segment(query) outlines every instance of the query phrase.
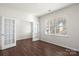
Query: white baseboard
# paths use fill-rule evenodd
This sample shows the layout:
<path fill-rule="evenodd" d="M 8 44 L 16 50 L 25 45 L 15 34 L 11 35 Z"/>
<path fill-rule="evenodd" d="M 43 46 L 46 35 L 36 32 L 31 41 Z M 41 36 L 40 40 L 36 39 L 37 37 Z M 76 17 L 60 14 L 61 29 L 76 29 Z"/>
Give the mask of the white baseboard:
<path fill-rule="evenodd" d="M 36 38 L 33 38 L 32 41 L 38 41 L 40 39 Z"/>
<path fill-rule="evenodd" d="M 29 36 L 20 37 L 15 40 L 20 40 L 32 38 L 33 37 L 29 35 Z"/>
<path fill-rule="evenodd" d="M 65 45 L 61 45 L 56 43 L 49 42 L 44 40 L 40 40 L 46 42 L 57 45 L 58 46 L 59 46 L 70 49 L 76 51 L 78 51 L 79 53 L 79 49 L 76 49 Z"/>

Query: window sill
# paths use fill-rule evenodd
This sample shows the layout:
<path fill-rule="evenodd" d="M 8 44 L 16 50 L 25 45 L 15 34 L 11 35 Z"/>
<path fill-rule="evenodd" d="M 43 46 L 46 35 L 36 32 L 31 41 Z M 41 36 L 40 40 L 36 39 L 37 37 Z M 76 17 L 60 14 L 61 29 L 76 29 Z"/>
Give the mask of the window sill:
<path fill-rule="evenodd" d="M 49 35 L 60 36 L 64 37 L 68 37 L 68 35 L 64 35 L 58 34 L 47 34 Z"/>
<path fill-rule="evenodd" d="M 59 36 L 68 37 L 68 35 L 67 35 L 55 34 L 55 36 Z"/>

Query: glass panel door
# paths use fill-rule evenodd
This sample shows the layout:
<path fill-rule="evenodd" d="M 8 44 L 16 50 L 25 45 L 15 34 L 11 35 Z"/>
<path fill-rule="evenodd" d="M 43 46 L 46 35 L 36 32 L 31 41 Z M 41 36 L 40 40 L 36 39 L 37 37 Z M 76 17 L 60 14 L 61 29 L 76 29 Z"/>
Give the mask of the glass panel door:
<path fill-rule="evenodd" d="M 14 39 L 15 41 L 14 36 L 14 20 L 9 19 L 5 19 L 4 22 L 4 35 L 5 33 L 4 40 L 4 44 L 6 45 L 14 43 Z"/>

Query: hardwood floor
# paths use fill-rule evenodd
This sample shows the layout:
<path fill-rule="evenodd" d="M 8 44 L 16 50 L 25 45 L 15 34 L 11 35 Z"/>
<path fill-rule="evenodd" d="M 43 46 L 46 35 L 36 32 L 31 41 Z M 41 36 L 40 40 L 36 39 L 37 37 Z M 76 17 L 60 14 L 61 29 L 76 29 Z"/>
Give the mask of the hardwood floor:
<path fill-rule="evenodd" d="M 17 41 L 17 46 L 12 48 L 7 49 L 2 51 L 0 51 L 0 56 L 79 56 L 79 52 L 73 51 L 69 49 L 64 48 L 59 46 L 57 46 L 53 44 L 47 43 L 42 41 L 38 41 L 32 42 L 32 39 L 24 39 L 26 40 L 21 40 Z"/>

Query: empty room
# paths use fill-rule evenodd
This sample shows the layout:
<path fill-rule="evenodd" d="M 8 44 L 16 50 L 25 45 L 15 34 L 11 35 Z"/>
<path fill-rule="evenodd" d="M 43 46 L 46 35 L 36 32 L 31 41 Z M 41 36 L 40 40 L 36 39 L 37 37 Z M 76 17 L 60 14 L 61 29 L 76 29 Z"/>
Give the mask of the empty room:
<path fill-rule="evenodd" d="M 78 27 L 79 23 L 79 4 L 77 3 L 0 3 L 0 56 L 79 56 L 79 25 Z"/>

